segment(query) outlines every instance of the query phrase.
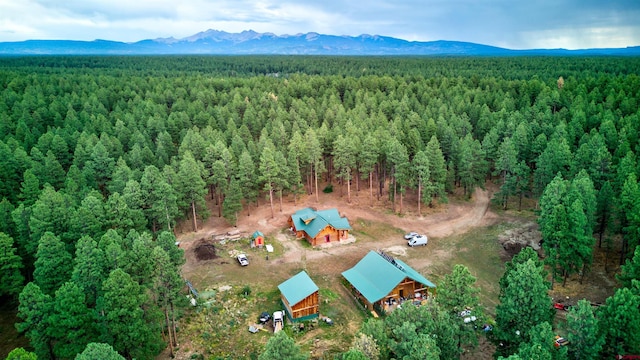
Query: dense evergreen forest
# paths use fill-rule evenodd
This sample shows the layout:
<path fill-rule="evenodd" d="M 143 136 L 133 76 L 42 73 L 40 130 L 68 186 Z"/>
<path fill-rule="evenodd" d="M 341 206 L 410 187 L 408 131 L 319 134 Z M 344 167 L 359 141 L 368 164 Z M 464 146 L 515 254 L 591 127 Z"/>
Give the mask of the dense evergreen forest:
<path fill-rule="evenodd" d="M 588 276 L 594 246 L 608 246 L 622 267 L 619 288 L 597 314 L 600 320 L 582 349 L 576 337 L 569 352 L 576 358 L 595 358 L 624 353 L 640 353 L 640 251 L 636 251 L 640 238 L 639 136 L 640 132 L 640 58 L 529 57 L 499 58 L 220 56 L 168 57 L 40 57 L 0 58 L 0 285 L 2 301 L 16 301 L 21 321 L 17 326 L 29 339 L 38 359 L 71 359 L 84 351 L 116 351 L 126 358 L 150 359 L 166 346 L 176 345 L 175 316 L 183 298 L 180 267 L 185 260 L 172 232 L 178 221 L 188 220 L 195 231 L 211 212 L 235 224 L 240 210 L 248 211 L 266 198 L 273 210 L 282 198 L 319 193 L 319 183 L 335 181 L 345 184 L 349 200 L 353 191 L 364 191 L 372 199 L 387 195 L 391 212 L 402 213 L 405 193 L 416 194 L 418 208 L 445 201 L 456 188 L 468 195 L 491 179 L 501 187 L 493 199 L 505 209 L 521 208 L 523 198 L 535 198 L 545 254 L 544 265 L 522 254 L 507 268 L 493 335 L 500 355 L 524 359 L 550 325 L 549 304 L 540 299 L 538 313 L 517 314 L 519 286 L 538 286 L 526 295 L 544 294 L 548 286 L 560 286 L 572 275 Z M 590 307 L 579 307 L 575 322 L 594 316 Z M 371 325 L 362 332 L 380 340 L 380 330 Z M 367 189 L 351 189 L 352 180 L 369 184 Z M 401 350 L 387 346 L 386 356 L 399 356 Z M 213 198 L 216 208 L 207 209 L 205 198 Z M 514 340 L 513 328 L 523 333 Z M 567 354 L 556 351 L 554 359 Z"/>

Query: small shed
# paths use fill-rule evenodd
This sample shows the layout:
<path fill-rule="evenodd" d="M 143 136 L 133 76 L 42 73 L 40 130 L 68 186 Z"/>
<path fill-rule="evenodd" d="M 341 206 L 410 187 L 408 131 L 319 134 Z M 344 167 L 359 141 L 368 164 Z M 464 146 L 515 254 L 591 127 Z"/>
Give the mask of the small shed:
<path fill-rule="evenodd" d="M 278 287 L 281 293 L 281 299 L 289 319 L 294 322 L 307 320 L 319 317 L 319 289 L 317 286 L 305 271 L 301 272 L 282 283 Z"/>
<path fill-rule="evenodd" d="M 252 236 L 252 240 L 253 246 L 261 247 L 264 246 L 264 235 L 263 233 L 259 231 L 255 231 Z"/>

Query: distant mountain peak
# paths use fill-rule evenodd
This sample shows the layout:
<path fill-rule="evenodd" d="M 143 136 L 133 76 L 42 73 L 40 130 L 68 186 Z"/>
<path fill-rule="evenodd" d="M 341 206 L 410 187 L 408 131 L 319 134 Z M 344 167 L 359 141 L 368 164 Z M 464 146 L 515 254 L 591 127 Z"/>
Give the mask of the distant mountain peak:
<path fill-rule="evenodd" d="M 259 33 L 253 30 L 245 30 L 239 33 L 230 33 L 222 30 L 208 29 L 190 36 L 177 39 L 173 37 L 150 39 L 129 43 L 105 40 L 83 41 L 59 40 L 31 40 L 20 42 L 0 42 L 0 55 L 152 55 L 175 54 L 247 55 L 252 54 L 315 55 L 418 55 L 441 56 L 511 56 L 534 55 L 605 55 L 640 56 L 640 46 L 615 49 L 600 49 L 570 50 L 558 49 L 514 50 L 467 42 L 439 40 L 426 42 L 405 40 L 381 35 L 362 34 L 357 36 L 320 34 L 316 32 L 300 33 L 293 35 L 277 35 L 273 33 Z"/>

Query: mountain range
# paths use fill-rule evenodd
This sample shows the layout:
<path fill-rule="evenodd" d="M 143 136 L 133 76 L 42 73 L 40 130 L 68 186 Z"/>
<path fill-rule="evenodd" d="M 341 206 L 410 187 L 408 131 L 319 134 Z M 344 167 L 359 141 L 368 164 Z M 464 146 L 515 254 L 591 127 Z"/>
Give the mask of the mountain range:
<path fill-rule="evenodd" d="M 467 42 L 441 40 L 424 42 L 412 41 L 377 35 L 344 36 L 326 35 L 312 32 L 293 35 L 276 35 L 272 33 L 259 33 L 251 30 L 238 33 L 231 33 L 215 30 L 208 30 L 185 38 L 164 38 L 150 39 L 129 43 L 105 40 L 84 41 L 64 40 L 30 40 L 18 42 L 0 42 L 0 56 L 23 55 L 173 55 L 177 54 L 228 55 L 388 55 L 473 56 L 515 56 L 538 55 L 563 56 L 576 55 L 640 56 L 640 46 L 621 48 L 600 48 L 575 50 L 559 49 L 539 49 L 517 50 Z"/>

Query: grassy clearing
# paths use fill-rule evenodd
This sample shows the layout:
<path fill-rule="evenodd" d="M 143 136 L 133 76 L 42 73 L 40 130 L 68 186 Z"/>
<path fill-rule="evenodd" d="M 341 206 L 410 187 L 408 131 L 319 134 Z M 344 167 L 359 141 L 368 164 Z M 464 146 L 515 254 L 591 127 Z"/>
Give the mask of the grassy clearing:
<path fill-rule="evenodd" d="M 484 306 L 487 313 L 493 315 L 495 311 L 495 307 L 498 303 L 499 287 L 499 280 L 504 271 L 504 261 L 500 255 L 503 250 L 497 240 L 499 234 L 514 226 L 510 223 L 502 223 L 488 227 L 477 229 L 471 232 L 442 239 L 432 239 L 427 247 L 432 247 L 427 250 L 416 248 L 414 252 L 409 257 L 435 256 L 435 258 L 427 268 L 417 270 L 432 277 L 431 281 L 437 283 L 445 275 L 449 273 L 456 264 L 461 264 L 467 267 L 476 278 L 476 286 L 480 288 L 480 303 Z M 448 254 L 442 258 L 438 258 L 438 254 Z"/>
<path fill-rule="evenodd" d="M 403 230 L 382 222 L 366 220 L 359 218 L 351 223 L 353 229 L 351 232 L 359 241 L 376 242 L 380 239 L 394 236 L 401 239 L 404 234 Z"/>
<path fill-rule="evenodd" d="M 215 291 L 215 299 L 209 308 L 194 310 L 182 330 L 192 340 L 190 345 L 181 349 L 189 354 L 197 351 L 207 359 L 238 358 L 256 358 L 272 335 L 271 330 L 250 334 L 247 327 L 255 322 L 262 311 L 272 312 L 281 309 L 280 296 L 277 285 L 304 269 L 319 287 L 321 300 L 320 313 L 332 319 L 336 325 L 330 327 L 322 322 L 305 324 L 305 332 L 296 331 L 294 327 L 286 326 L 285 331 L 314 359 L 328 359 L 348 349 L 354 336 L 368 315 L 355 304 L 351 295 L 341 282 L 340 272 L 353 265 L 361 257 L 352 254 L 363 252 L 357 247 L 348 255 L 336 256 L 290 264 L 279 261 L 286 249 L 277 239 L 268 237 L 266 242 L 274 245 L 275 250 L 267 261 L 264 249 L 251 249 L 248 242 L 241 241 L 218 245 L 220 258 L 209 262 L 198 271 L 196 285 L 205 289 L 209 286 L 233 286 L 226 292 Z M 480 300 L 489 315 L 495 314 L 499 291 L 498 281 L 504 270 L 501 247 L 497 240 L 499 235 L 516 224 L 507 221 L 485 228 L 479 228 L 465 234 L 439 239 L 431 239 L 428 246 L 407 249 L 408 264 L 419 264 L 414 268 L 436 283 L 457 264 L 464 264 L 477 279 L 477 286 L 481 289 Z M 353 233 L 360 242 L 374 243 L 390 237 L 402 238 L 402 230 L 381 222 L 356 219 L 352 221 Z M 249 258 L 250 266 L 240 267 L 234 259 L 227 255 L 232 250 L 244 251 Z M 242 292 L 247 286 L 252 290 L 248 296 L 243 296 Z"/>

